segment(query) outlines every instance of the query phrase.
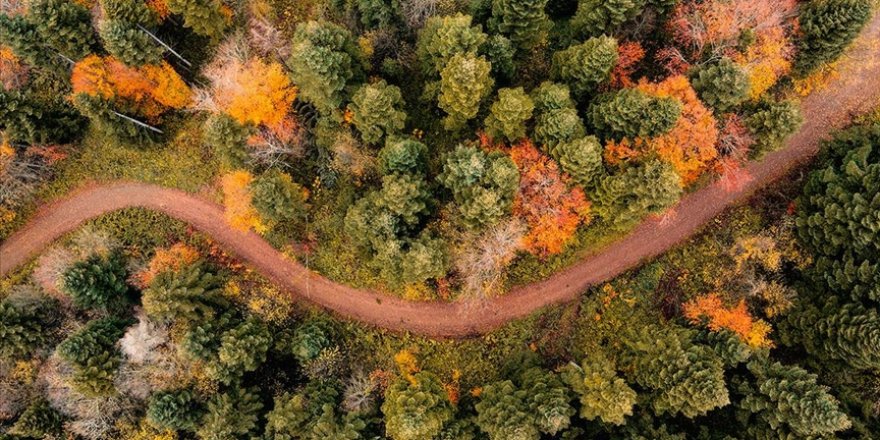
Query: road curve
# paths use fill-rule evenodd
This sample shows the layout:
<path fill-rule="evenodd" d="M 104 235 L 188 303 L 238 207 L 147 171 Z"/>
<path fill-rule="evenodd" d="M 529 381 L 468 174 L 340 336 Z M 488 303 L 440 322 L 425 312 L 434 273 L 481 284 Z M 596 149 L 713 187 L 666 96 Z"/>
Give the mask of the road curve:
<path fill-rule="evenodd" d="M 746 167 L 753 179 L 737 191 L 725 191 L 717 183 L 685 196 L 675 209 L 676 215 L 664 222 L 648 220 L 626 237 L 544 281 L 517 287 L 506 295 L 477 306 L 468 303 L 412 302 L 368 290 L 356 289 L 332 282 L 284 256 L 256 234 L 237 231 L 226 224 L 221 206 L 181 191 L 141 183 L 117 182 L 83 188 L 41 209 L 27 225 L 0 245 L 0 277 L 30 259 L 55 240 L 88 220 L 108 212 L 131 207 L 141 207 L 160 211 L 190 224 L 211 237 L 250 266 L 298 298 L 304 299 L 346 317 L 380 327 L 435 337 L 465 337 L 484 333 L 514 319 L 524 317 L 541 308 L 574 300 L 590 286 L 607 280 L 660 254 L 694 234 L 710 219 L 815 155 L 820 141 L 833 130 L 846 124 L 853 115 L 868 111 L 880 101 L 880 88 L 875 81 L 880 75 L 880 54 L 875 47 L 880 38 L 880 18 L 879 14 L 868 25 L 850 52 L 839 77 L 826 87 L 801 101 L 806 124 L 788 141 L 786 148 Z"/>

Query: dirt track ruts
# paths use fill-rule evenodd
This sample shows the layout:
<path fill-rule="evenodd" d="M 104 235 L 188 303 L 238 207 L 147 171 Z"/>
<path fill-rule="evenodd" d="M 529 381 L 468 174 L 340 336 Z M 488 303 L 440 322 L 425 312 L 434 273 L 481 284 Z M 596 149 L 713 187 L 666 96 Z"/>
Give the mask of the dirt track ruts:
<path fill-rule="evenodd" d="M 334 283 L 283 256 L 256 234 L 240 232 L 228 227 L 221 206 L 181 191 L 141 183 L 117 182 L 86 187 L 42 208 L 28 224 L 0 245 L 0 277 L 27 261 L 55 240 L 90 219 L 105 213 L 129 207 L 142 207 L 160 211 L 194 226 L 236 255 L 254 269 L 295 295 L 346 317 L 393 330 L 402 330 L 433 337 L 461 337 L 484 333 L 514 319 L 526 316 L 541 308 L 574 300 L 590 286 L 607 280 L 665 251 L 694 234 L 708 221 L 728 207 L 752 194 L 755 190 L 780 178 L 816 154 L 820 141 L 834 129 L 846 124 L 852 115 L 868 111 L 880 101 L 880 49 L 875 47 L 880 39 L 880 13 L 868 25 L 841 65 L 839 78 L 801 101 L 806 124 L 787 142 L 786 148 L 748 165 L 747 170 L 753 179 L 737 191 L 726 191 L 717 183 L 685 196 L 675 209 L 675 215 L 666 221 L 648 220 L 626 237 L 544 281 L 518 287 L 506 295 L 477 306 L 465 303 L 413 302 L 367 290 L 361 290 Z"/>

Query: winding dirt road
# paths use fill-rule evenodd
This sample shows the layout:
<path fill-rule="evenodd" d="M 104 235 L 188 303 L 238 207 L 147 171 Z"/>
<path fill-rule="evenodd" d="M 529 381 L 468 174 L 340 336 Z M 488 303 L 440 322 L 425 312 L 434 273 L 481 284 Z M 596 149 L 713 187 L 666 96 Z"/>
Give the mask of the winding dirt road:
<path fill-rule="evenodd" d="M 183 192 L 147 184 L 123 182 L 86 187 L 42 208 L 27 226 L 13 235 L 0 246 L 0 277 L 30 259 L 55 240 L 90 219 L 111 211 L 132 207 L 142 207 L 157 210 L 190 224 L 210 236 L 253 268 L 294 295 L 349 318 L 385 328 L 436 337 L 462 337 L 484 333 L 514 319 L 526 316 L 541 308 L 574 300 L 590 286 L 607 280 L 665 251 L 694 234 L 710 219 L 810 158 L 817 152 L 819 142 L 833 130 L 846 124 L 853 115 L 868 111 L 880 101 L 880 48 L 880 18 L 879 14 L 869 24 L 842 64 L 839 77 L 831 84 L 803 99 L 802 106 L 806 121 L 801 130 L 790 139 L 785 149 L 769 155 L 763 161 L 751 164 L 746 168 L 753 180 L 735 192 L 726 191 L 716 184 L 692 193 L 681 200 L 672 219 L 662 222 L 655 220 L 646 221 L 625 238 L 542 282 L 521 286 L 504 296 L 478 306 L 466 303 L 411 302 L 372 291 L 356 289 L 334 283 L 283 256 L 256 234 L 239 232 L 227 226 L 221 206 Z"/>

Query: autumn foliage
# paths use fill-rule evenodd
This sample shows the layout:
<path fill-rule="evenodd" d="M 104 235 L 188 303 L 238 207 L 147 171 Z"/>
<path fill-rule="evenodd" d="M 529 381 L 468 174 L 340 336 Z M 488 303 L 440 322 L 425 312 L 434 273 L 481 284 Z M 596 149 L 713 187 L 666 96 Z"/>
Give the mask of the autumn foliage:
<path fill-rule="evenodd" d="M 767 322 L 752 317 L 747 308 L 745 301 L 741 300 L 737 305 L 731 308 L 725 307 L 718 293 L 709 293 L 688 302 L 683 306 L 683 314 L 691 323 L 699 325 L 705 324 L 711 331 L 718 331 L 722 329 L 727 329 L 738 335 L 742 341 L 753 347 L 773 347 L 773 342 L 767 338 L 772 328 Z"/>
<path fill-rule="evenodd" d="M 521 173 L 520 186 L 513 207 L 514 214 L 527 223 L 528 231 L 523 239 L 524 248 L 533 254 L 544 256 L 559 253 L 571 239 L 579 225 L 590 222 L 590 204 L 581 188 L 570 188 L 568 184 L 568 176 L 561 173 L 555 161 L 544 155 L 529 141 L 525 140 L 510 149 L 510 155 Z"/>
<path fill-rule="evenodd" d="M 265 125 L 269 127 L 278 127 L 284 124 L 288 112 L 296 96 L 296 90 L 280 64 L 272 62 L 268 63 L 258 58 L 252 58 L 245 63 L 235 63 L 228 67 L 229 82 L 214 83 L 214 95 L 221 110 L 227 113 L 242 124 L 251 123 L 257 125 Z"/>
<path fill-rule="evenodd" d="M 183 243 L 176 243 L 168 248 L 157 249 L 155 254 L 144 269 L 135 275 L 135 279 L 138 284 L 143 287 L 149 286 L 153 279 L 162 272 L 169 271 L 177 271 L 187 266 L 196 262 L 199 258 L 199 254 L 197 250 Z"/>
<path fill-rule="evenodd" d="M 222 177 L 221 184 L 224 196 L 224 201 L 226 218 L 230 225 L 239 230 L 246 231 L 252 229 L 259 233 L 266 232 L 267 228 L 253 205 L 252 194 L 250 189 L 250 185 L 254 178 L 249 172 L 241 170 L 237 170 Z"/>
<path fill-rule="evenodd" d="M 622 88 L 633 87 L 635 83 L 632 78 L 632 76 L 638 64 L 645 56 L 645 51 L 639 42 L 632 41 L 618 44 L 618 61 L 611 73 L 611 78 L 609 82 L 609 86 L 616 89 Z"/>
<path fill-rule="evenodd" d="M 110 56 L 101 57 L 96 55 L 89 55 L 74 66 L 71 80 L 74 94 L 82 93 L 108 100 L 126 102 L 148 118 L 155 118 L 170 109 L 182 109 L 189 103 L 191 98 L 191 91 L 176 72 L 165 62 L 159 65 L 146 65 L 139 67 L 129 67 Z"/>
<path fill-rule="evenodd" d="M 794 46 L 781 28 L 771 28 L 757 35 L 755 43 L 742 53 L 735 54 L 732 59 L 745 69 L 749 77 L 750 83 L 749 97 L 754 100 L 759 98 L 777 82 L 779 78 L 789 73 L 792 68 L 792 59 L 794 51 Z"/>

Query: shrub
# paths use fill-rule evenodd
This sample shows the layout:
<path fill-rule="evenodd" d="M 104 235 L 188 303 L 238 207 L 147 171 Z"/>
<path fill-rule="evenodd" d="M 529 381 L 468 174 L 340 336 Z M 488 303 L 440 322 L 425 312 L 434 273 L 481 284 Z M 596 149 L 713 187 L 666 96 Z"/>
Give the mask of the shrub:
<path fill-rule="evenodd" d="M 490 108 L 490 114 L 485 120 L 485 127 L 488 134 L 495 138 L 505 138 L 509 141 L 514 141 L 526 137 L 526 123 L 532 116 L 534 105 L 530 97 L 524 92 L 523 87 L 512 89 L 506 88 L 498 90 L 498 97 Z"/>
<path fill-rule="evenodd" d="M 194 431 L 200 418 L 201 413 L 193 393 L 187 390 L 174 390 L 157 392 L 151 396 L 147 405 L 146 416 L 151 423 L 162 429 Z"/>
<path fill-rule="evenodd" d="M 349 31 L 333 23 L 310 21 L 298 25 L 294 34 L 290 58 L 287 63 L 294 81 L 299 87 L 301 98 L 313 104 L 324 114 L 329 114 L 343 103 L 343 91 L 348 83 L 357 73 L 358 54 Z"/>
<path fill-rule="evenodd" d="M 432 438 L 440 433 L 446 423 L 453 419 L 454 409 L 448 398 L 442 383 L 435 375 L 429 372 L 418 372 L 413 375 L 411 380 L 398 380 L 391 384 L 387 390 L 381 412 L 385 415 L 385 432 L 392 440 L 418 440 Z"/>
<path fill-rule="evenodd" d="M 676 202 L 682 193 L 680 180 L 671 165 L 657 160 L 653 160 L 640 165 L 631 167 L 619 174 L 611 175 L 601 179 L 593 192 L 593 211 L 616 229 L 624 229 L 638 223 L 645 215 L 661 213 Z"/>
<path fill-rule="evenodd" d="M 106 255 L 94 254 L 81 261 L 76 262 L 63 273 L 62 280 L 64 290 L 69 293 L 74 304 L 80 308 L 96 308 L 104 310 L 116 309 L 127 303 L 130 288 L 127 283 L 126 262 L 120 251 L 113 251 Z"/>
<path fill-rule="evenodd" d="M 682 103 L 671 97 L 660 98 L 651 96 L 637 89 L 623 89 L 619 91 L 602 95 L 591 104 L 588 114 L 592 125 L 598 132 L 607 138 L 619 139 L 626 138 L 633 139 L 637 138 L 642 139 L 652 138 L 669 132 L 675 125 L 682 113 Z"/>
<path fill-rule="evenodd" d="M 121 361 L 121 354 L 116 346 L 116 342 L 121 338 L 129 322 L 113 317 L 93 320 L 84 327 L 71 335 L 57 346 L 56 350 L 60 357 L 74 368 L 73 385 L 84 394 L 93 396 L 110 394 L 114 390 L 113 379 Z"/>
<path fill-rule="evenodd" d="M 222 295 L 221 283 L 217 276 L 207 270 L 204 264 L 196 263 L 178 271 L 166 271 L 157 275 L 148 288 L 144 290 L 142 299 L 145 312 L 152 319 L 158 321 L 166 321 L 183 320 L 193 322 L 214 318 L 216 306 L 225 306 L 226 302 Z"/>
<path fill-rule="evenodd" d="M 511 159 L 502 153 L 486 153 L 474 147 L 459 146 L 447 157 L 443 171 L 438 179 L 442 184 L 452 191 L 457 210 L 466 226 L 477 228 L 494 223 L 510 213 L 514 197 L 519 185 L 519 172 Z"/>
<path fill-rule="evenodd" d="M 597 87 L 609 79 L 611 71 L 618 61 L 617 42 L 613 37 L 602 36 L 588 39 L 583 43 L 571 46 L 554 54 L 552 70 L 553 78 L 567 83 L 576 97 L 583 99 L 595 91 Z"/>
<path fill-rule="evenodd" d="M 234 388 L 225 392 L 217 394 L 208 401 L 206 408 L 206 413 L 195 435 L 202 440 L 213 440 L 243 438 L 249 438 L 256 430 L 262 405 L 259 395 L 254 390 Z"/>
<path fill-rule="evenodd" d="M 362 140 L 369 145 L 379 143 L 383 136 L 389 136 L 397 133 L 405 127 L 406 113 L 400 109 L 404 103 L 400 89 L 382 80 L 376 83 L 361 86 L 353 96 L 348 108 L 352 115 L 352 122 L 361 134 Z"/>
<path fill-rule="evenodd" d="M 252 201 L 254 207 L 258 212 L 261 218 L 274 225 L 292 222 L 298 223 L 305 220 L 307 209 L 306 202 L 307 190 L 297 183 L 293 182 L 290 176 L 275 169 L 271 169 L 255 179 L 251 185 Z"/>
<path fill-rule="evenodd" d="M 598 419 L 605 423 L 617 425 L 624 425 L 625 417 L 632 415 L 637 395 L 618 375 L 614 364 L 601 353 L 595 353 L 584 359 L 580 366 L 572 363 L 565 367 L 562 373 L 563 379 L 579 397 L 580 405 L 580 417 L 586 420 L 591 421 Z"/>
<path fill-rule="evenodd" d="M 759 159 L 768 153 L 780 149 L 785 140 L 799 129 L 803 122 L 803 118 L 798 105 L 791 101 L 772 102 L 768 101 L 758 105 L 754 112 L 746 118 L 746 125 L 754 140 L 749 156 Z"/>
<path fill-rule="evenodd" d="M 528 50 L 544 42 L 552 23 L 544 11 L 548 0 L 492 0 L 492 15 L 489 26 L 498 32 L 507 36 L 519 49 Z"/>
<path fill-rule="evenodd" d="M 444 127 L 450 131 L 456 131 L 462 129 L 466 123 L 477 115 L 481 102 L 492 90 L 494 82 L 490 75 L 491 65 L 484 57 L 479 57 L 472 53 L 454 55 L 440 73 L 441 79 L 440 84 L 439 107 L 446 112 L 447 116 L 444 120 Z"/>
<path fill-rule="evenodd" d="M 799 17 L 800 29 L 800 37 L 798 43 L 798 57 L 795 63 L 795 71 L 804 76 L 822 64 L 833 61 L 839 57 L 845 49 L 856 37 L 871 15 L 871 2 L 866 0 L 813 0 L 802 5 Z"/>
<path fill-rule="evenodd" d="M 472 26 L 472 17 L 465 15 L 457 14 L 452 16 L 430 17 L 419 33 L 416 48 L 416 54 L 421 63 L 424 72 L 432 77 L 441 73 L 454 55 L 468 53 L 475 54 L 487 38 L 480 25 Z"/>
<path fill-rule="evenodd" d="M 379 169 L 382 174 L 404 173 L 411 173 L 416 174 L 424 172 L 427 166 L 427 158 L 428 150 L 425 144 L 415 140 L 404 138 L 388 138 L 384 147 L 378 152 Z"/>
<path fill-rule="evenodd" d="M 698 94 L 701 100 L 720 113 L 729 111 L 749 98 L 749 91 L 751 87 L 748 75 L 745 71 L 728 58 L 722 58 L 719 62 L 696 68 L 691 74 L 691 84 Z"/>

